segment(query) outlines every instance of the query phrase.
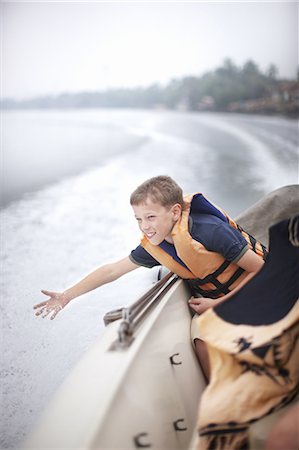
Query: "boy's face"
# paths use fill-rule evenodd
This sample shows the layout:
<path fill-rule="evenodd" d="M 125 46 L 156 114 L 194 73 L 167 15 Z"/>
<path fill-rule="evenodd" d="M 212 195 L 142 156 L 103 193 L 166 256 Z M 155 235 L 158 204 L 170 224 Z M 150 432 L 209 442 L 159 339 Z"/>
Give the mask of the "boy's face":
<path fill-rule="evenodd" d="M 159 245 L 163 240 L 167 240 L 168 242 L 173 243 L 171 232 L 174 225 L 181 216 L 181 205 L 176 204 L 169 208 L 164 207 L 159 203 L 155 203 L 150 199 L 148 198 L 145 203 L 132 206 L 140 229 L 153 245 Z"/>

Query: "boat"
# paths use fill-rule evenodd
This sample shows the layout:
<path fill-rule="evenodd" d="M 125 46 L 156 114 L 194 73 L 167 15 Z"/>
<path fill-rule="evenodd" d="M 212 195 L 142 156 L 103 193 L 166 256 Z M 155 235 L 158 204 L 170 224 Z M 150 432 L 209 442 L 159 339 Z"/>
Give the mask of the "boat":
<path fill-rule="evenodd" d="M 131 305 L 108 313 L 103 317 L 107 328 L 72 370 L 54 396 L 34 429 L 22 447 L 28 449 L 134 449 L 138 448 L 167 449 L 193 449 L 197 435 L 196 428 L 199 401 L 206 384 L 190 340 L 190 324 L 192 313 L 187 303 L 190 296 L 188 288 L 182 279 L 162 269 L 160 279 L 141 297 Z M 239 224 L 266 244 L 269 226 L 299 211 L 299 185 L 294 185 L 281 188 L 271 193 L 236 219 Z"/>

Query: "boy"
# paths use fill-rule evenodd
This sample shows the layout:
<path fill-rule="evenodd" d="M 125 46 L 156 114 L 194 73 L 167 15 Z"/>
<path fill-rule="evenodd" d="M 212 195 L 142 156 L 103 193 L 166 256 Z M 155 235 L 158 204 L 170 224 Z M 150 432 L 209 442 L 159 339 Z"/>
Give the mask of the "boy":
<path fill-rule="evenodd" d="M 62 293 L 41 290 L 51 298 L 35 306 L 39 311 L 35 314 L 44 317 L 50 314 L 52 320 L 73 299 L 102 285 L 108 283 L 141 266 L 152 267 L 161 264 L 187 281 L 194 295 L 201 295 L 200 299 L 192 296 L 189 301 L 191 308 L 198 314 L 228 299 L 257 273 L 263 265 L 266 252 L 264 247 L 240 228 L 226 213 L 212 204 L 200 194 L 183 198 L 182 189 L 169 176 L 157 176 L 144 182 L 132 193 L 130 201 L 143 237 L 140 244 L 129 256 L 114 263 L 102 266 Z M 206 376 L 209 377 L 209 369 L 205 346 L 200 337 L 196 323 L 197 314 L 192 320 L 192 340 Z"/>

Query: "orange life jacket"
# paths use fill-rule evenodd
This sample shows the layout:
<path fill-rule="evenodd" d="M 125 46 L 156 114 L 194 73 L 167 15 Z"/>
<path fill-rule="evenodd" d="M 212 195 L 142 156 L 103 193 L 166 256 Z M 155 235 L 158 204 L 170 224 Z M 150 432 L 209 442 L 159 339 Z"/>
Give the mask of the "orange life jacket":
<path fill-rule="evenodd" d="M 233 228 L 238 229 L 247 241 L 249 248 L 251 249 L 261 257 L 265 259 L 267 252 L 266 248 L 260 243 L 246 232 L 230 218 L 226 212 L 208 201 L 202 194 L 193 194 L 184 198 L 186 206 L 182 212 L 181 218 L 174 226 L 171 234 L 173 239 L 176 252 L 179 257 L 187 267 L 183 266 L 159 246 L 152 245 L 145 235 L 141 241 L 142 247 L 160 263 L 181 278 L 186 279 L 196 292 L 206 297 L 217 298 L 222 296 L 228 293 L 232 290 L 246 277 L 247 273 L 238 265 L 227 260 L 219 253 L 207 250 L 204 245 L 192 238 L 189 232 L 189 218 L 191 205 L 192 203 L 192 211 L 199 213 L 206 213 L 214 215 L 229 223 Z"/>

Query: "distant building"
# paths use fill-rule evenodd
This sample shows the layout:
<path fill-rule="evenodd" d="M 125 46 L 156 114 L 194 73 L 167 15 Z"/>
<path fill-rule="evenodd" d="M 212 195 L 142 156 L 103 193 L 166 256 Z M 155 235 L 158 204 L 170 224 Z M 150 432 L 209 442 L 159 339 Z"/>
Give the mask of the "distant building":
<path fill-rule="evenodd" d="M 276 84 L 269 96 L 263 98 L 229 103 L 227 110 L 230 112 L 259 113 L 266 114 L 284 114 L 296 117 L 299 117 L 299 82 L 295 81 L 284 81 Z"/>
<path fill-rule="evenodd" d="M 272 94 L 272 99 L 275 101 L 289 102 L 298 101 L 299 99 L 299 82 L 295 81 L 285 81 L 280 83 L 279 83 L 275 90 Z"/>
<path fill-rule="evenodd" d="M 201 111 L 203 110 L 206 111 L 213 110 L 215 105 L 215 101 L 213 97 L 211 96 L 205 96 L 201 98 L 197 105 L 197 109 Z"/>

